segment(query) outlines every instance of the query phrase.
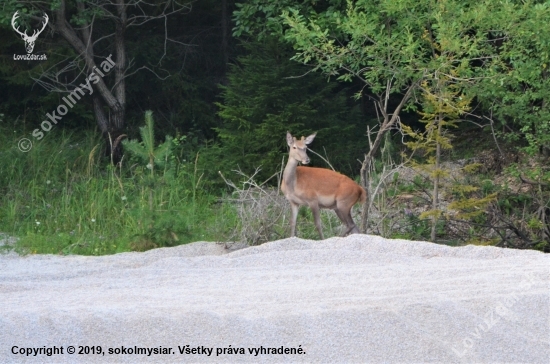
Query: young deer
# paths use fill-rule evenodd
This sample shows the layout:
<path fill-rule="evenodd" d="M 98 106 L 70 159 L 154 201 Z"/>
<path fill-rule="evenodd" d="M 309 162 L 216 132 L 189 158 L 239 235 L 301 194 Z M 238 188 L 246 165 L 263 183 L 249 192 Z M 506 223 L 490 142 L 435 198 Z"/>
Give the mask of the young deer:
<path fill-rule="evenodd" d="M 280 188 L 291 205 L 291 236 L 295 236 L 296 222 L 299 206 L 306 205 L 311 208 L 314 218 L 316 227 L 322 240 L 324 238 L 321 225 L 319 212 L 319 208 L 333 209 L 346 228 L 341 236 L 345 236 L 351 233 L 360 233 L 351 216 L 351 208 L 358 202 L 364 203 L 367 197 L 364 189 L 355 182 L 346 176 L 328 169 L 298 166 L 298 162 L 308 164 L 310 160 L 306 153 L 307 147 L 314 140 L 316 132 L 304 139 L 298 140 L 287 131 L 286 139 L 290 149 L 288 161 L 283 173 L 283 179 Z"/>

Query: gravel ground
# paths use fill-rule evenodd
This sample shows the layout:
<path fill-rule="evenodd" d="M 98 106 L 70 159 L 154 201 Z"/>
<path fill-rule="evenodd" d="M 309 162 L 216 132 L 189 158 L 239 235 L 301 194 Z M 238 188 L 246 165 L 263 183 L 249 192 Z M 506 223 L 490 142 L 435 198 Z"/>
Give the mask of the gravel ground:
<path fill-rule="evenodd" d="M 472 246 L 454 248 L 423 242 L 384 239 L 376 236 L 353 235 L 349 237 L 314 241 L 292 238 L 238 250 L 229 249 L 223 244 L 200 242 L 178 247 L 100 257 L 33 255 L 21 257 L 13 253 L 0 255 L 0 362 L 62 363 L 67 362 L 255 362 L 374 363 L 548 363 L 550 356 L 550 256 L 539 252 Z M 72 345 L 76 354 L 69 354 Z"/>

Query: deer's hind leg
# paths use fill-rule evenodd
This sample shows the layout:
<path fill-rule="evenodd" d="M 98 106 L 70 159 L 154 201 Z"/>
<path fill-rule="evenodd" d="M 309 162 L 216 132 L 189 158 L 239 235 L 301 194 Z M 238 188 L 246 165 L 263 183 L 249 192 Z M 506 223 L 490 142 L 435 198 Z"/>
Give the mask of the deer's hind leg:
<path fill-rule="evenodd" d="M 324 240 L 324 236 L 322 230 L 322 228 L 320 218 L 320 211 L 318 204 L 311 204 L 310 207 L 313 215 L 316 228 L 320 236 L 321 240 Z"/>
<path fill-rule="evenodd" d="M 342 211 L 337 208 L 334 209 L 334 210 L 337 215 L 339 219 L 343 225 L 342 233 L 339 235 L 342 237 L 346 236 L 349 232 L 350 231 L 350 227 L 349 227 L 344 214 L 343 215 Z"/>
<path fill-rule="evenodd" d="M 351 234 L 360 233 L 351 215 L 351 210 L 354 205 L 348 206 L 344 204 L 339 204 L 335 210 L 338 216 L 342 222 L 346 227 L 346 229 L 341 236 L 348 236 L 346 235 Z"/>

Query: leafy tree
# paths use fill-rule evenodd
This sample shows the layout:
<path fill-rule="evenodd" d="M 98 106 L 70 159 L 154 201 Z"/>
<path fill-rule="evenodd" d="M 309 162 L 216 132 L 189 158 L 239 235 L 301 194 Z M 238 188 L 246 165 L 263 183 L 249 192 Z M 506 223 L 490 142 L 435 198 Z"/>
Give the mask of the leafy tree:
<path fill-rule="evenodd" d="M 497 12 L 494 17 L 486 19 L 495 30 L 495 24 L 505 24 L 506 31 L 492 33 L 492 40 L 498 48 L 498 57 L 491 68 L 491 77 L 483 79 L 470 89 L 470 93 L 483 103 L 484 117 L 490 121 L 497 134 L 512 142 L 521 151 L 526 153 L 529 159 L 528 164 L 511 166 L 509 172 L 531 188 L 531 192 L 521 193 L 514 192 L 512 198 L 507 191 L 503 191 L 499 204 L 508 203 L 509 200 L 530 199 L 532 203 L 520 204 L 509 211 L 507 206 L 497 215 L 498 219 L 511 229 L 511 236 L 516 236 L 519 242 L 511 243 L 505 234 L 503 240 L 511 246 L 522 247 L 535 247 L 542 250 L 548 250 L 550 238 L 550 195 L 548 189 L 550 185 L 550 172 L 547 167 L 550 150 L 550 107 L 549 103 L 550 87 L 549 67 L 550 5 L 547 1 L 509 1 L 501 4 L 510 16 L 504 17 L 502 12 Z"/>
<path fill-rule="evenodd" d="M 494 29 L 505 29 L 505 31 L 492 31 L 492 40 L 498 48 L 498 58 L 491 69 L 491 75 L 472 86 L 470 92 L 482 102 L 485 108 L 485 116 L 506 132 L 500 134 L 509 139 L 519 141 L 523 144 L 523 150 L 532 155 L 544 150 L 548 154 L 550 146 L 550 76 L 548 70 L 550 66 L 550 21 L 550 6 L 549 2 L 533 1 L 520 2 L 512 1 L 501 4 L 507 12 L 496 12 L 493 17 L 486 19 Z"/>

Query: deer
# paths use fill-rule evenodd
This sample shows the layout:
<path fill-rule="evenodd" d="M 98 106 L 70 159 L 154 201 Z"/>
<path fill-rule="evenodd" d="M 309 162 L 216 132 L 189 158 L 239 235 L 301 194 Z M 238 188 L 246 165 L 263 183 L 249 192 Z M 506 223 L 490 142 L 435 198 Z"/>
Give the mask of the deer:
<path fill-rule="evenodd" d="M 312 212 L 316 228 L 322 241 L 324 238 L 320 218 L 320 209 L 331 209 L 335 211 L 339 219 L 345 226 L 341 237 L 360 232 L 351 215 L 351 209 L 358 202 L 364 203 L 367 198 L 366 190 L 347 176 L 328 169 L 311 167 L 298 166 L 298 163 L 307 164 L 311 161 L 307 154 L 307 146 L 313 142 L 316 133 L 310 135 L 306 138 L 297 139 L 287 132 L 286 139 L 287 143 L 290 148 L 288 160 L 284 170 L 281 186 L 281 190 L 291 206 L 291 237 L 296 236 L 296 223 L 298 212 L 300 206 L 309 206 Z"/>
<path fill-rule="evenodd" d="M 19 27 L 16 27 L 15 21 L 19 16 L 17 10 L 12 17 L 11 24 L 14 30 L 21 36 L 25 43 L 25 47 L 28 54 L 32 53 L 34 48 L 35 42 L 38 36 L 45 28 L 48 22 L 49 18 L 47 14 L 44 14 L 44 22 L 41 30 L 34 30 L 32 36 L 27 35 L 26 30 L 24 33 L 19 31 Z"/>

